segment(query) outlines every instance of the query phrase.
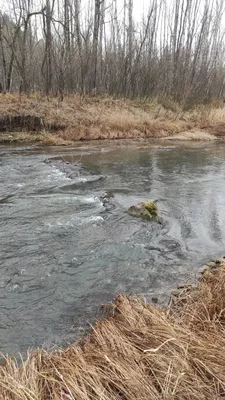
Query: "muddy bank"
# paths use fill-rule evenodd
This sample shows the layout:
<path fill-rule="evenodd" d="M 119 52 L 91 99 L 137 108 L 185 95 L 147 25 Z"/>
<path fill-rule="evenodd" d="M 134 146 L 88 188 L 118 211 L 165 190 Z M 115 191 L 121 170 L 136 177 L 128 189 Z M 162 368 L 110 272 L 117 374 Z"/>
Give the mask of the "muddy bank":
<path fill-rule="evenodd" d="M 39 350 L 29 353 L 26 361 L 19 367 L 14 359 L 5 358 L 0 370 L 0 391 L 4 399 L 12 400 L 49 399 L 130 399 L 194 399 L 223 399 L 225 391 L 225 338 L 224 310 L 225 306 L 225 263 L 223 258 L 209 264 L 196 287 L 186 286 L 180 288 L 172 298 L 167 308 L 158 308 L 138 298 L 119 295 L 114 302 L 104 307 L 105 316 L 102 321 L 97 322 L 88 336 L 68 348 L 49 352 Z"/>
<path fill-rule="evenodd" d="M 43 144 L 67 145 L 79 140 L 91 140 L 137 138 L 174 138 L 174 140 L 212 140 L 225 135 L 225 110 L 224 105 L 217 109 L 210 106 L 199 106 L 188 112 L 183 110 L 177 105 L 176 111 L 166 108 L 155 100 L 147 102 L 124 100 L 117 100 L 109 98 L 99 98 L 83 96 L 73 96 L 65 98 L 62 103 L 56 98 L 49 99 L 39 96 L 24 96 L 5 94 L 0 94 L 0 143 L 23 142 L 39 142 Z"/>

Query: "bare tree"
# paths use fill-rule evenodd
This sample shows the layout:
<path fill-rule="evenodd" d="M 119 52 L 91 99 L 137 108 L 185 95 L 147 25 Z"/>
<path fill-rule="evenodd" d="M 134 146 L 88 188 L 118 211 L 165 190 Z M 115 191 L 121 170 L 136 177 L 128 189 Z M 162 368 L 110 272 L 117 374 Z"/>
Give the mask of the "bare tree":
<path fill-rule="evenodd" d="M 95 0 L 94 20 L 93 35 L 92 53 L 91 62 L 91 66 L 90 87 L 90 92 L 92 92 L 95 88 L 96 90 L 97 76 L 97 71 L 98 51 L 99 30 L 100 23 L 101 7 L 101 3 L 105 0 Z"/>
<path fill-rule="evenodd" d="M 43 61 L 42 66 L 42 72 L 45 77 L 45 92 L 47 96 L 49 95 L 52 89 L 53 78 L 52 63 L 53 50 L 52 47 L 52 26 L 51 28 L 54 5 L 54 0 L 50 4 L 50 0 L 46 0 L 46 5 L 44 9 L 43 10 L 43 26 L 45 41 L 45 48 Z"/>
<path fill-rule="evenodd" d="M 119 96 L 140 97 L 144 98 L 157 96 L 160 101 L 176 100 L 187 107 L 195 103 L 209 101 L 214 97 L 223 97 L 225 85 L 224 0 L 149 0 L 147 9 L 139 22 L 133 14 L 133 0 L 88 0 L 88 6 L 79 0 L 46 0 L 41 8 L 38 0 L 9 0 L 11 5 L 7 14 L 0 14 L 0 81 L 3 91 L 18 90 L 25 92 L 42 89 L 47 95 L 59 93 L 62 100 L 65 92 L 93 93 L 95 90 Z"/>

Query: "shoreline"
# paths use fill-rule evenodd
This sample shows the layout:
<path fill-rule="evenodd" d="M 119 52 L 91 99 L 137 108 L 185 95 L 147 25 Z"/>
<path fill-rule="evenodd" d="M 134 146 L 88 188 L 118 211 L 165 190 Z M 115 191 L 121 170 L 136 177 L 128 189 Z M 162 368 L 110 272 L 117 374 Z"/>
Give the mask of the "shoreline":
<path fill-rule="evenodd" d="M 173 145 L 171 144 L 194 143 L 204 143 L 221 142 L 225 140 L 225 135 L 222 137 L 217 137 L 212 134 L 205 136 L 205 134 L 193 137 L 191 132 L 186 132 L 183 138 L 182 134 L 163 138 L 156 138 L 152 136 L 146 137 L 145 138 L 141 137 L 140 138 L 134 137 L 107 138 L 85 139 L 74 140 L 74 141 L 65 140 L 54 134 L 50 133 L 41 134 L 33 135 L 33 133 L 28 133 L 24 134 L 18 133 L 13 133 L 9 132 L 4 134 L 0 133 L 0 145 L 27 145 L 46 146 L 67 147 L 75 145 L 78 143 L 82 143 L 99 142 L 103 143 L 107 141 L 117 142 L 130 141 L 136 140 L 140 143 L 143 141 L 149 141 L 156 142 L 161 145 L 168 144 Z"/>
<path fill-rule="evenodd" d="M 28 352 L 28 358 L 19 365 L 15 359 L 5 357 L 4 364 L 0 366 L 0 391 L 4 399 L 11 400 L 21 399 L 25 400 L 68 399 L 145 399 L 202 399 L 223 398 L 225 390 L 225 354 L 223 350 L 225 346 L 225 259 L 218 259 L 207 264 L 196 286 L 184 285 L 173 294 L 167 307 L 157 307 L 133 296 L 118 295 L 114 302 L 104 306 L 104 318 L 96 323 L 89 334 L 69 347 L 52 351 L 38 350 Z"/>
<path fill-rule="evenodd" d="M 148 102 L 141 102 L 141 100 L 115 99 L 106 97 L 67 96 L 62 103 L 56 98 L 48 99 L 39 95 L 28 96 L 15 94 L 0 94 L 0 144 L 24 143 L 28 144 L 33 143 L 44 145 L 71 145 L 80 141 L 138 139 L 136 140 L 155 139 L 162 141 L 211 141 L 220 139 L 225 137 L 225 107 L 223 103 L 216 108 L 212 105 L 204 106 L 200 105 L 186 112 L 177 104 L 166 109 L 155 99 Z"/>

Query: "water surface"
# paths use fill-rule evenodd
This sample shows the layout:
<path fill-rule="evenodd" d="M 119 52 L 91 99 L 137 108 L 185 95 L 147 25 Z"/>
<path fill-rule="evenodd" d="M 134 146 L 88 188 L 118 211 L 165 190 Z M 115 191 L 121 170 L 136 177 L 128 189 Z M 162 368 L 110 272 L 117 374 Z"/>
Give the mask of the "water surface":
<path fill-rule="evenodd" d="M 27 347 L 65 345 L 75 340 L 99 314 L 99 305 L 112 300 L 117 292 L 136 293 L 147 298 L 158 297 L 160 301 L 165 301 L 170 292 L 177 284 L 194 281 L 202 265 L 211 258 L 224 256 L 225 228 L 225 143 L 163 146 L 149 142 L 138 143 L 132 142 L 78 144 L 72 148 L 0 147 L 0 215 L 1 221 L 0 240 L 1 264 L 0 287 L 0 340 L 2 352 L 12 354 L 18 351 L 24 353 Z M 163 224 L 151 223 L 132 218 L 124 212 L 132 204 L 148 199 L 157 200 L 160 214 L 163 218 Z M 105 208 L 100 198 L 105 191 L 114 196 Z"/>

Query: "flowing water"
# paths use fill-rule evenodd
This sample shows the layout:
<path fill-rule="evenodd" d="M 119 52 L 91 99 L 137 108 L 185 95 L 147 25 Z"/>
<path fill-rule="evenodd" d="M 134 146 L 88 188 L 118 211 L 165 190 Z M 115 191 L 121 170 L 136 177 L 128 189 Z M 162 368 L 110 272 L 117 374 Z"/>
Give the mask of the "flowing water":
<path fill-rule="evenodd" d="M 113 142 L 82 144 L 69 148 L 12 147 L 0 146 L 0 254 L 1 271 L 0 278 L 0 352 L 13 354 L 19 351 L 24 353 L 28 347 L 66 345 L 80 336 L 99 314 L 101 304 L 111 301 L 118 292 L 135 293 L 149 300 L 157 297 L 160 302 L 166 300 L 170 292 L 178 284 L 195 281 L 202 265 L 211 258 L 224 255 L 225 233 L 225 144 L 221 142 L 213 144 L 159 146 L 155 143 Z M 129 216 L 124 212 L 131 205 L 147 199 L 156 200 L 163 223 L 142 221 Z M 107 203 L 103 201 L 101 196 L 106 191 L 110 197 Z"/>

